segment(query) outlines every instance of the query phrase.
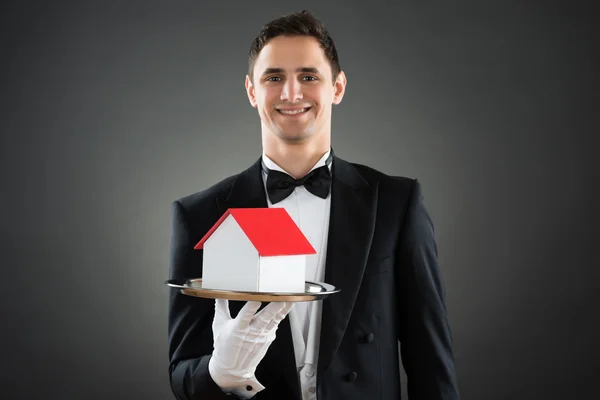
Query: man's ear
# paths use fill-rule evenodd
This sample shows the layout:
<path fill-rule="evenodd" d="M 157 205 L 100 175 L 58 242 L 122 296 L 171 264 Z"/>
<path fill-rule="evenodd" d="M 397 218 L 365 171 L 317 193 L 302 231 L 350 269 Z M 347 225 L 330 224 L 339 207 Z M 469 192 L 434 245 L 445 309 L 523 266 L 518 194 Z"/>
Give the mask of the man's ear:
<path fill-rule="evenodd" d="M 340 71 L 334 84 L 334 89 L 333 104 L 337 105 L 337 104 L 341 103 L 342 100 L 344 95 L 347 82 L 345 74 L 343 71 Z"/>
<path fill-rule="evenodd" d="M 255 88 L 250 79 L 248 75 L 246 75 L 245 82 L 245 86 L 248 98 L 252 107 L 256 108 L 257 104 L 255 94 Z"/>

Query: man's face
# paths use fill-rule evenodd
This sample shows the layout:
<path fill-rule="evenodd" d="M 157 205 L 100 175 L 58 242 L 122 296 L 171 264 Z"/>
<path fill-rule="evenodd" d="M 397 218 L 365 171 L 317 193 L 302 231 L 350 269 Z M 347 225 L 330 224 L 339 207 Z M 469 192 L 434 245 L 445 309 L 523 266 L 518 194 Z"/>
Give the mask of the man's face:
<path fill-rule="evenodd" d="M 319 43 L 315 38 L 303 36 L 279 36 L 269 41 L 258 55 L 254 66 L 253 83 L 246 76 L 246 87 L 250 103 L 258 110 L 264 134 L 273 135 L 286 142 L 304 142 L 310 139 L 330 134 L 332 104 L 339 104 L 342 99 L 346 83 L 344 74 L 340 73 L 334 86 L 331 68 Z"/>

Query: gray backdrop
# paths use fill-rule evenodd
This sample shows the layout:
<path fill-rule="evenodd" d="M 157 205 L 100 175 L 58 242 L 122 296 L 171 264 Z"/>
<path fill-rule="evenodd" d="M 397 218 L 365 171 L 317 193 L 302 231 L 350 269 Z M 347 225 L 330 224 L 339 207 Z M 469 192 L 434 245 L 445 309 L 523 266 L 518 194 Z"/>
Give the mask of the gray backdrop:
<path fill-rule="evenodd" d="M 0 9 L 1 209 L 2 325 L 0 329 L 1 399 L 171 399 L 167 369 L 167 279 L 171 202 L 247 167 L 261 155 L 258 114 L 248 103 L 243 85 L 249 44 L 262 24 L 284 13 L 308 8 L 326 23 L 336 42 L 349 85 L 343 102 L 333 110 L 333 146 L 339 156 L 394 174 L 419 178 L 423 184 L 426 203 L 435 223 L 453 333 L 460 386 L 464 399 L 580 399 L 592 394 L 600 367 L 597 342 L 599 316 L 595 294 L 599 287 L 598 238 L 598 171 L 592 139 L 598 128 L 598 99 L 593 20 L 590 6 L 551 2 L 493 1 L 362 2 L 224 1 L 219 5 L 188 1 L 4 2 Z"/>

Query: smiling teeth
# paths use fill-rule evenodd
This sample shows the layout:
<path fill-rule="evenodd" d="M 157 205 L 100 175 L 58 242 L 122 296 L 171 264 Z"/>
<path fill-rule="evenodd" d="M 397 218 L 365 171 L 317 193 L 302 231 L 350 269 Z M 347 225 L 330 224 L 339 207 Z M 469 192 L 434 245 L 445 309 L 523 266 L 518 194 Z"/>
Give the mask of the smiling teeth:
<path fill-rule="evenodd" d="M 292 115 L 297 114 L 304 112 L 308 110 L 308 108 L 302 108 L 304 109 L 296 110 L 278 110 L 280 113 Z"/>

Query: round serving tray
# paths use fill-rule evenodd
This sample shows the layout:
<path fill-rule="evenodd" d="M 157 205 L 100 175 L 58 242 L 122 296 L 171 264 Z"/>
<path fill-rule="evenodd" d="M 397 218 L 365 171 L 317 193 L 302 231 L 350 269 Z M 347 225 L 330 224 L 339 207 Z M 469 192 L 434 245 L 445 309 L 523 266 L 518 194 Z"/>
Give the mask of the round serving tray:
<path fill-rule="evenodd" d="M 170 287 L 179 289 L 181 293 L 189 296 L 214 299 L 224 299 L 238 301 L 282 302 L 296 302 L 320 300 L 341 291 L 332 285 L 320 282 L 305 282 L 305 291 L 300 293 L 278 292 L 253 292 L 202 288 L 202 278 L 196 279 L 178 279 L 168 280 L 164 283 Z"/>

